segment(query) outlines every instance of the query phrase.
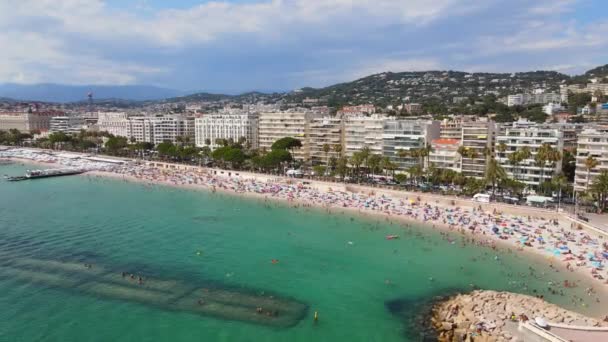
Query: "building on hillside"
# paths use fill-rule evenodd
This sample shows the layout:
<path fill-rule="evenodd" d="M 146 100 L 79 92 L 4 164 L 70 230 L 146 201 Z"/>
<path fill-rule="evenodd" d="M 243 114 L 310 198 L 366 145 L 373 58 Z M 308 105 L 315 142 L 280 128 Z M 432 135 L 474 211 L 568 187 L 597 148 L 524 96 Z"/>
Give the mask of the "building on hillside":
<path fill-rule="evenodd" d="M 420 113 L 422 110 L 422 105 L 418 103 L 407 103 L 403 105 L 402 109 L 409 114 L 411 114 Z"/>
<path fill-rule="evenodd" d="M 552 103 L 545 104 L 542 108 L 542 110 L 545 114 L 550 115 L 550 116 L 560 112 L 564 111 L 564 107 L 559 103 L 551 102 Z"/>
<path fill-rule="evenodd" d="M 85 129 L 85 122 L 84 118 L 76 116 L 53 116 L 50 121 L 50 132 L 78 133 L 81 129 Z"/>
<path fill-rule="evenodd" d="M 375 114 L 370 116 L 346 116 L 344 119 L 344 128 L 343 151 L 344 156 L 350 158 L 355 153 L 366 147 L 370 149 L 371 153 L 382 155 L 383 153 L 383 129 L 384 123 L 387 117 L 382 115 Z"/>
<path fill-rule="evenodd" d="M 323 117 L 312 118 L 309 125 L 310 127 L 309 139 L 310 149 L 310 159 L 313 165 L 325 165 L 331 157 L 338 158 L 342 156 L 343 134 L 343 119 L 338 117 L 333 117 L 325 116 Z M 329 146 L 329 152 L 325 152 L 324 147 L 325 145 Z M 339 146 L 338 151 L 336 151 L 336 146 Z"/>
<path fill-rule="evenodd" d="M 563 134 L 560 129 L 549 125 L 543 125 L 535 124 L 525 121 L 502 125 L 500 126 L 496 137 L 496 159 L 510 177 L 533 187 L 539 186 L 542 182 L 550 180 L 556 174 L 561 170 L 561 160 L 552 164 L 547 163 L 543 166 L 538 166 L 535 160 L 536 155 L 540 147 L 544 144 L 548 144 L 553 148 L 560 152 L 563 150 Z M 524 160 L 517 165 L 512 165 L 509 161 L 508 156 L 514 152 L 522 150 L 523 147 L 528 147 L 531 153 L 530 157 Z M 500 152 L 499 144 L 504 144 L 506 148 L 505 152 Z"/>
<path fill-rule="evenodd" d="M 388 158 L 397 165 L 398 169 L 404 171 L 413 166 L 420 164 L 421 158 L 412 155 L 402 156 L 400 154 L 403 150 L 411 152 L 414 150 L 426 148 L 431 145 L 432 140 L 440 138 L 440 121 L 406 120 L 389 119 L 384 122 L 383 128 L 382 141 L 383 155 Z M 423 169 L 428 165 L 422 165 Z"/>
<path fill-rule="evenodd" d="M 258 140 L 259 148 L 270 152 L 273 143 L 281 138 L 290 137 L 295 138 L 301 141 L 302 147 L 292 151 L 294 159 L 306 162 L 310 161 L 310 146 L 309 142 L 310 124 L 311 119 L 317 117 L 321 117 L 321 114 L 303 110 L 296 110 L 292 111 L 270 112 L 263 112 L 259 114 L 258 127 Z"/>
<path fill-rule="evenodd" d="M 195 142 L 198 147 L 208 146 L 212 149 L 218 148 L 217 139 L 231 139 L 236 142 L 244 138 L 251 148 L 258 149 L 258 117 L 257 113 L 240 113 L 238 114 L 212 114 L 204 115 L 195 119 Z"/>
<path fill-rule="evenodd" d="M 598 176 L 601 171 L 608 170 L 608 126 L 596 126 L 598 127 L 584 129 L 579 135 L 577 149 L 574 188 L 575 191 L 586 191 L 589 185 L 593 184 L 594 179 Z M 598 165 L 592 169 L 588 170 L 585 163 L 588 157 L 592 157 L 597 161 Z"/>
<path fill-rule="evenodd" d="M 554 93 L 541 93 L 537 94 L 520 94 L 508 95 L 507 100 L 507 105 L 510 106 L 524 105 L 537 104 L 547 104 L 553 102 L 562 102 L 562 98 L 560 94 Z"/>
<path fill-rule="evenodd" d="M 462 128 L 461 144 L 467 153 L 461 155 L 461 172 L 466 176 L 480 179 L 484 177 L 487 163 L 488 161 L 487 154 L 492 152 L 493 148 L 496 131 L 496 124 L 492 121 L 472 121 L 463 123 Z"/>
<path fill-rule="evenodd" d="M 460 162 L 460 156 L 458 152 L 461 141 L 458 139 L 441 138 L 432 140 L 431 145 L 431 151 L 429 155 L 429 165 L 432 165 L 437 168 L 442 169 L 447 169 L 459 172 L 461 171 Z"/>
<path fill-rule="evenodd" d="M 64 114 L 62 112 L 54 111 L 27 111 L 25 112 L 0 112 L 0 130 L 9 131 L 7 130 L 15 129 L 21 132 L 46 131 L 50 130 L 50 122 L 52 117 L 62 115 Z"/>
<path fill-rule="evenodd" d="M 361 116 L 373 114 L 377 111 L 374 105 L 368 104 L 364 104 L 366 105 L 350 106 L 345 106 L 337 112 L 338 117 L 339 116 L 345 116 L 347 115 L 352 116 Z"/>

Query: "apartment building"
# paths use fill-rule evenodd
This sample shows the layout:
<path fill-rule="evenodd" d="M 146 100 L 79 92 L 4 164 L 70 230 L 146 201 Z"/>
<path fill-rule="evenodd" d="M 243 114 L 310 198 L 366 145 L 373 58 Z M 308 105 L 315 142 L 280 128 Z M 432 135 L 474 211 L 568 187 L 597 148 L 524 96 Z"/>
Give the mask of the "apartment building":
<path fill-rule="evenodd" d="M 13 129 L 19 130 L 21 132 L 44 131 L 48 131 L 50 128 L 50 122 L 52 117 L 62 115 L 63 113 L 55 111 L 34 112 L 28 111 L 26 112 L 0 112 L 0 130 L 4 130 L 7 131 Z"/>
<path fill-rule="evenodd" d="M 190 117 L 178 115 L 164 115 L 166 116 L 148 117 L 131 117 L 129 120 L 131 125 L 130 126 L 129 138 L 133 138 L 138 142 L 148 142 L 157 145 L 163 142 L 167 142 L 177 143 L 181 140 L 191 139 L 194 143 L 194 117 Z"/>
<path fill-rule="evenodd" d="M 375 114 L 370 116 L 348 116 L 344 118 L 344 127 L 343 154 L 350 159 L 355 152 L 359 151 L 365 147 L 368 147 L 372 153 L 382 155 L 383 153 L 383 135 L 384 123 L 387 119 L 387 117 L 382 115 Z"/>
<path fill-rule="evenodd" d="M 428 159 L 430 163 L 428 164 L 440 169 L 449 169 L 457 172 L 461 172 L 460 161 L 460 156 L 458 152 L 461 142 L 459 139 L 440 138 L 432 140 L 431 145 L 432 148 Z"/>
<path fill-rule="evenodd" d="M 130 137 L 130 127 L 129 116 L 124 112 L 98 112 L 98 120 L 97 124 L 100 131 L 104 131 L 116 136 Z"/>
<path fill-rule="evenodd" d="M 85 122 L 84 118 L 75 116 L 55 116 L 50 119 L 50 131 L 55 132 L 74 133 L 78 132 L 85 127 Z"/>
<path fill-rule="evenodd" d="M 441 121 L 440 126 L 440 138 L 445 139 L 461 139 L 462 133 L 462 125 L 463 121 L 462 118 L 457 117 L 453 119 L 445 119 Z"/>
<path fill-rule="evenodd" d="M 474 177 L 480 179 L 484 177 L 487 163 L 488 162 L 487 153 L 493 151 L 494 142 L 496 131 L 496 124 L 492 121 L 472 121 L 463 123 L 462 128 L 461 144 L 468 153 L 462 155 L 460 163 L 461 171 L 466 177 Z"/>
<path fill-rule="evenodd" d="M 325 116 L 323 117 L 312 118 L 309 125 L 310 129 L 309 141 L 310 145 L 310 156 L 312 165 L 317 165 L 326 164 L 328 159 L 332 157 L 338 158 L 342 155 L 341 150 L 343 142 L 343 126 L 344 126 L 342 118 Z M 325 144 L 331 149 L 326 153 L 324 149 Z M 335 146 L 340 146 L 340 151 L 336 151 Z"/>
<path fill-rule="evenodd" d="M 208 146 L 212 149 L 218 148 L 217 139 L 223 139 L 237 141 L 243 137 L 251 148 L 258 149 L 258 115 L 255 113 L 236 113 L 232 114 L 224 113 L 220 114 L 209 114 L 195 119 L 194 123 L 195 127 L 195 142 L 198 147 Z"/>
<path fill-rule="evenodd" d="M 554 93 L 541 93 L 537 94 L 518 94 L 508 95 L 507 100 L 507 105 L 510 106 L 522 105 L 535 104 L 547 104 L 553 102 L 561 102 L 562 98 L 560 94 Z"/>
<path fill-rule="evenodd" d="M 296 110 L 292 111 L 270 112 L 263 112 L 259 114 L 258 131 L 259 148 L 269 151 L 273 143 L 278 140 L 285 137 L 292 137 L 300 140 L 302 144 L 301 148 L 292 151 L 294 159 L 306 162 L 310 161 L 310 145 L 309 140 L 311 119 L 318 117 L 322 117 L 322 114 L 309 111 Z"/>
<path fill-rule="evenodd" d="M 509 177 L 516 179 L 530 186 L 536 187 L 545 181 L 549 180 L 557 173 L 561 170 L 561 160 L 551 165 L 548 163 L 543 166 L 536 165 L 535 157 L 540 147 L 544 144 L 548 144 L 555 149 L 561 152 L 563 149 L 563 134 L 560 129 L 549 125 L 539 125 L 524 121 L 521 121 L 510 124 L 500 125 L 496 138 L 496 159 L 500 165 L 504 168 Z M 518 165 L 512 165 L 507 158 L 511 154 L 522 149 L 524 147 L 528 147 L 531 153 L 530 157 L 524 160 Z M 506 152 L 500 152 L 498 146 L 502 144 L 506 146 Z"/>
<path fill-rule="evenodd" d="M 339 116 L 344 116 L 348 115 L 353 116 L 361 116 L 365 115 L 374 114 L 376 111 L 375 106 L 370 104 L 364 104 L 366 105 L 352 106 L 345 106 L 337 112 L 338 117 Z"/>
<path fill-rule="evenodd" d="M 396 164 L 400 170 L 406 170 L 411 167 L 420 164 L 420 158 L 411 155 L 401 156 L 401 150 L 410 151 L 424 148 L 431 145 L 432 140 L 440 138 L 440 121 L 406 120 L 389 119 L 384 121 L 382 139 L 382 154 Z"/>
<path fill-rule="evenodd" d="M 594 179 L 598 176 L 601 171 L 608 170 L 608 126 L 599 126 L 592 128 L 586 128 L 579 134 L 578 139 L 574 187 L 574 191 L 583 191 L 587 190 L 587 186 L 592 184 Z M 599 164 L 592 169 L 588 170 L 585 163 L 588 157 L 593 157 Z"/>
<path fill-rule="evenodd" d="M 117 136 L 132 138 L 137 142 L 148 142 L 156 145 L 166 141 L 176 143 L 181 139 L 190 139 L 194 140 L 194 117 L 180 116 L 182 115 L 148 116 L 134 116 L 130 117 L 125 113 L 99 113 L 99 118 L 98 125 L 100 131 L 105 131 Z"/>

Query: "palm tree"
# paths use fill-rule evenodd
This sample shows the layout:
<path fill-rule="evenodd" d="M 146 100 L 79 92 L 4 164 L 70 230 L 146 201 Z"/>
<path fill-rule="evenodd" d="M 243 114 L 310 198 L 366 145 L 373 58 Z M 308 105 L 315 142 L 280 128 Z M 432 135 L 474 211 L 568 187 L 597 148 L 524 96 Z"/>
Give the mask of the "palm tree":
<path fill-rule="evenodd" d="M 518 166 L 521 161 L 520 154 L 518 150 L 507 155 L 507 160 L 508 158 L 509 163 L 512 167 L 512 172 L 514 180 L 515 179 L 517 179 L 517 170 Z"/>
<path fill-rule="evenodd" d="M 373 175 L 375 175 L 375 173 L 380 167 L 381 162 L 383 158 L 379 155 L 375 154 L 371 154 L 368 158 L 367 162 L 367 166 L 372 174 Z"/>
<path fill-rule="evenodd" d="M 396 164 L 391 161 L 389 157 L 383 157 L 381 161 L 381 165 L 380 166 L 385 172 L 385 174 L 387 174 L 389 170 L 394 179 L 394 172 L 396 168 Z"/>
<path fill-rule="evenodd" d="M 568 185 L 568 181 L 566 177 L 563 173 L 559 172 L 561 173 L 556 174 L 552 179 L 551 182 L 554 186 L 558 188 L 558 206 L 557 210 L 559 211 L 561 204 L 561 195 L 563 187 Z"/>
<path fill-rule="evenodd" d="M 487 164 L 485 175 L 485 180 L 487 185 L 489 183 L 492 187 L 492 196 L 494 196 L 497 183 L 502 179 L 506 178 L 506 173 L 504 169 L 498 163 L 495 158 L 491 158 Z"/>
<path fill-rule="evenodd" d="M 418 178 L 423 175 L 423 170 L 421 166 L 422 165 L 417 164 L 407 169 L 409 170 L 407 171 L 414 181 L 416 183 L 418 182 Z"/>
<path fill-rule="evenodd" d="M 585 161 L 585 167 L 587 172 L 586 177 L 586 189 L 588 189 L 590 180 L 590 171 L 599 165 L 599 162 L 592 156 L 588 156 Z"/>
<path fill-rule="evenodd" d="M 545 167 L 550 155 L 552 148 L 548 143 L 543 143 L 539 149 L 538 150 L 534 158 L 535 162 L 535 167 L 536 165 L 539 169 L 540 167 L 541 175 L 539 185 L 542 192 L 542 187 L 543 187 Z"/>
<path fill-rule="evenodd" d="M 363 164 L 365 160 L 363 155 L 360 150 L 356 152 L 354 152 L 349 161 L 350 164 L 353 165 L 357 179 L 359 179 L 361 165 Z"/>
<path fill-rule="evenodd" d="M 597 196 L 599 206 L 602 211 L 604 210 L 606 205 L 606 201 L 608 198 L 608 170 L 602 170 L 599 175 L 595 178 L 590 190 Z"/>
<path fill-rule="evenodd" d="M 338 154 L 337 158 L 338 157 L 342 156 L 341 155 L 342 149 L 342 145 L 340 144 L 334 144 L 332 148 L 334 152 Z"/>
<path fill-rule="evenodd" d="M 507 145 L 503 142 L 502 142 L 497 145 L 496 150 L 501 153 L 504 153 L 506 151 L 507 147 Z"/>
<path fill-rule="evenodd" d="M 326 167 L 330 166 L 329 165 L 329 160 L 328 155 L 331 149 L 331 147 L 330 145 L 326 143 L 327 144 L 323 144 L 322 149 L 325 155 L 326 159 Z"/>

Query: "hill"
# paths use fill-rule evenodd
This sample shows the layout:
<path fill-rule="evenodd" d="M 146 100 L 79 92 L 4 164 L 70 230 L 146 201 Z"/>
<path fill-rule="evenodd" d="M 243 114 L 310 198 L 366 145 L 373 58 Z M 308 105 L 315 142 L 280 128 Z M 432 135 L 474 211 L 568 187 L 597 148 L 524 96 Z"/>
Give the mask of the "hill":
<path fill-rule="evenodd" d="M 608 64 L 600 66 L 587 71 L 583 75 L 575 76 L 571 78 L 570 83 L 575 84 L 583 84 L 589 82 L 589 79 L 595 78 L 599 79 L 603 83 L 608 82 Z"/>
<path fill-rule="evenodd" d="M 343 83 L 319 89 L 309 88 L 304 88 L 286 95 L 286 100 L 299 102 L 308 97 L 313 98 L 325 99 L 330 105 L 373 103 L 382 106 L 407 102 L 423 102 L 436 101 L 446 104 L 455 102 L 463 98 L 478 98 L 487 95 L 503 96 L 515 93 L 529 91 L 536 88 L 542 88 L 548 91 L 559 91 L 559 85 L 569 80 L 570 76 L 553 71 L 538 71 L 508 74 L 509 73 L 470 73 L 455 71 L 427 71 L 425 72 L 386 72 L 365 77 L 351 82 Z"/>

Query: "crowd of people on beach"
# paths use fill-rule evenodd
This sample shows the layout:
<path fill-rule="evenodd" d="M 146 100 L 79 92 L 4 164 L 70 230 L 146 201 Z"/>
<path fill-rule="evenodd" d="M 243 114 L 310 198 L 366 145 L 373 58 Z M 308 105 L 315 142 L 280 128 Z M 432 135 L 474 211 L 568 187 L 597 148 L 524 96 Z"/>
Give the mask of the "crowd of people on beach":
<path fill-rule="evenodd" d="M 591 233 L 566 220 L 559 221 L 536 216 L 504 214 L 496 210 L 487 210 L 471 202 L 471 206 L 460 206 L 426 202 L 416 195 L 405 193 L 401 196 L 375 193 L 371 188 L 368 192 L 355 192 L 318 186 L 314 183 L 281 177 L 265 178 L 235 173 L 221 172 L 203 168 L 174 169 L 158 167 L 143 163 L 106 164 L 66 158 L 55 155 L 30 153 L 26 155 L 18 152 L 14 157 L 54 163 L 64 166 L 77 164 L 88 169 L 102 171 L 111 176 L 140 181 L 151 185 L 160 184 L 208 189 L 213 192 L 217 191 L 258 195 L 267 200 L 274 199 L 287 201 L 294 206 L 320 206 L 329 211 L 342 209 L 363 213 L 383 214 L 387 220 L 404 219 L 441 227 L 458 234 L 473 236 L 472 243 L 495 249 L 501 240 L 515 250 L 532 249 L 550 259 L 551 266 L 558 272 L 561 264 L 565 270 L 586 272 L 597 281 L 608 285 L 608 275 L 605 264 L 608 259 L 608 243 L 601 234 Z M 456 239 L 446 234 L 449 243 L 459 243 Z M 11 157 L 10 153 L 0 151 L 0 157 Z M 573 281 L 562 285 L 566 288 L 577 284 Z"/>

